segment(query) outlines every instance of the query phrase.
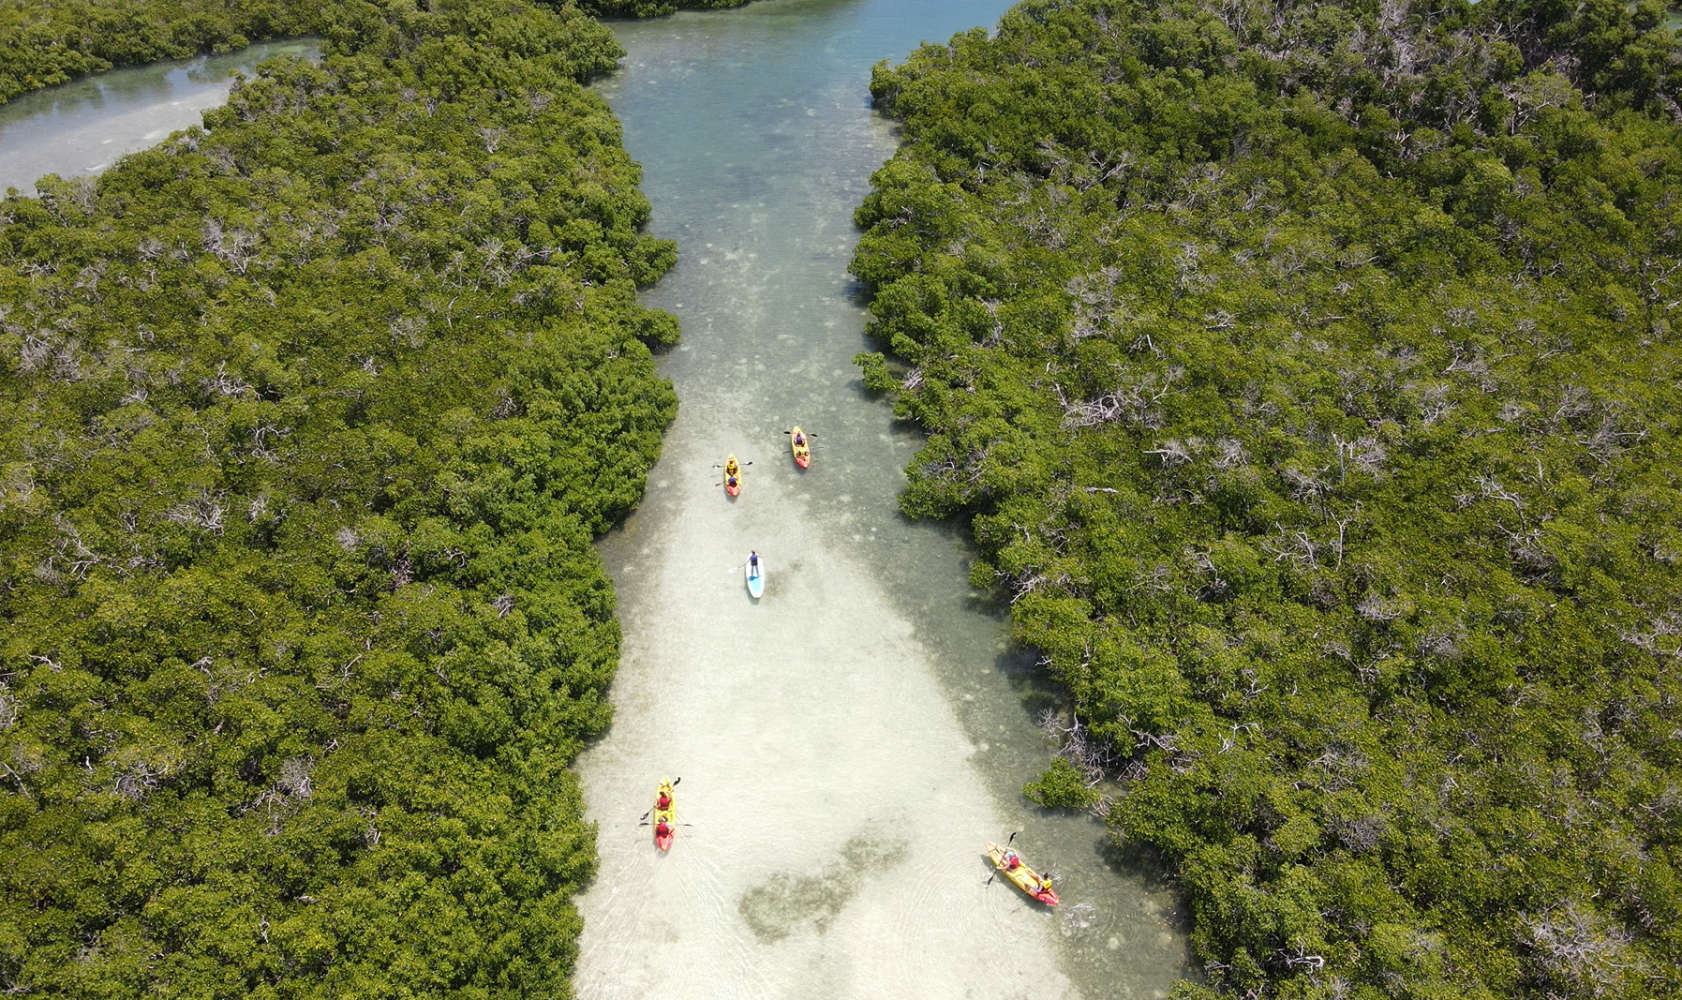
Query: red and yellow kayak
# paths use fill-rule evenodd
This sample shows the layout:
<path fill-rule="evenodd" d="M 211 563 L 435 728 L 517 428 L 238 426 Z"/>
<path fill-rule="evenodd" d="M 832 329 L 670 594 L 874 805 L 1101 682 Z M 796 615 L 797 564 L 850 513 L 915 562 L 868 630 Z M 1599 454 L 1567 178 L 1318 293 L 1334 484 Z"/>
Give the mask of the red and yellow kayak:
<path fill-rule="evenodd" d="M 811 452 L 809 440 L 803 433 L 800 427 L 796 424 L 790 432 L 791 447 L 794 460 L 799 467 L 803 469 L 809 468 L 811 461 Z"/>
<path fill-rule="evenodd" d="M 727 458 L 724 468 L 724 485 L 728 495 L 737 496 L 741 493 L 742 475 L 742 468 L 734 455 L 730 454 Z"/>
<path fill-rule="evenodd" d="M 1010 849 L 991 843 L 987 843 L 987 855 L 999 872 L 1034 899 L 1049 906 L 1056 906 L 1061 902 L 1052 888 L 1050 878 L 1033 870 Z M 1009 866 L 1009 858 L 1014 856 L 1019 863 L 1013 870 Z"/>
<path fill-rule="evenodd" d="M 656 846 L 663 851 L 669 850 L 675 837 L 675 797 L 673 793 L 673 782 L 668 778 L 662 778 L 652 815 L 652 826 L 655 832 L 654 837 Z M 661 795 L 665 796 L 668 802 L 668 807 L 664 809 L 659 808 L 658 802 Z M 669 832 L 661 835 L 659 828 L 662 821 L 666 824 Z"/>

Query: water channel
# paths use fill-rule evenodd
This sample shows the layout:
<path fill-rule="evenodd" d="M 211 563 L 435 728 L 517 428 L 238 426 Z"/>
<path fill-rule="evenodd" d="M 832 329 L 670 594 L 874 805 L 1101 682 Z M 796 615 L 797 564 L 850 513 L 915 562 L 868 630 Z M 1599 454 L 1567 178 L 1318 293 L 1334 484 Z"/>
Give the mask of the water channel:
<path fill-rule="evenodd" d="M 612 26 L 630 55 L 600 88 L 624 123 L 626 147 L 643 165 L 657 234 L 679 240 L 682 261 L 647 297 L 682 318 L 685 341 L 660 361 L 683 401 L 641 510 L 600 544 L 618 589 L 625 640 L 612 732 L 580 762 L 590 816 L 600 824 L 601 876 L 580 901 L 585 927 L 576 991 L 581 998 L 1159 998 L 1186 968 L 1172 892 L 1109 861 L 1098 820 L 1038 811 L 1019 791 L 1049 760 L 1034 718 L 1051 696 L 1034 684 L 1030 662 L 1008 650 L 1002 619 L 966 586 L 970 549 L 950 526 L 910 524 L 897 515 L 896 495 L 920 438 L 864 393 L 850 358 L 865 347 L 863 305 L 845 270 L 857 237 L 850 215 L 896 142 L 892 125 L 872 113 L 867 87 L 871 63 L 997 20 L 1005 0 L 768 0 L 741 9 Z M 1061 871 L 1065 905 L 1049 911 L 989 877 L 981 846 L 1017 830 L 1024 855 Z M 639 823 L 661 774 L 680 776 L 678 843 L 660 856 Z M 803 474 L 791 463 L 784 429 L 797 422 L 813 433 L 814 466 Z M 767 594 L 750 601 L 740 567 L 752 547 L 767 560 Z M 716 467 L 731 452 L 748 462 L 742 496 L 727 500 Z"/>
<path fill-rule="evenodd" d="M 53 172 L 68 179 L 100 173 L 125 154 L 153 146 L 171 133 L 200 123 L 202 111 L 226 103 L 235 73 L 252 74 L 257 64 L 276 55 L 316 54 L 319 44 L 313 39 L 290 39 L 255 44 L 230 53 L 115 70 L 19 96 L 0 107 L 0 192 L 12 187 L 27 195 L 34 194 L 34 180 Z"/>

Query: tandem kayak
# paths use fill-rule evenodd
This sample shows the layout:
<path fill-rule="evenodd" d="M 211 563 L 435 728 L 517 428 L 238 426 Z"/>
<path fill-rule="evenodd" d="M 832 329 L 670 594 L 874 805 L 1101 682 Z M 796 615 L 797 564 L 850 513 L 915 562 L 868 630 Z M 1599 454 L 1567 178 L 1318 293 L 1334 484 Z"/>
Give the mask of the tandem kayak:
<path fill-rule="evenodd" d="M 724 486 L 728 495 L 733 497 L 740 495 L 742 482 L 742 468 L 734 455 L 730 454 L 727 458 L 724 468 Z"/>
<path fill-rule="evenodd" d="M 662 778 L 659 793 L 655 801 L 655 807 L 652 811 L 652 822 L 655 845 L 662 851 L 669 851 L 675 836 L 675 798 L 673 790 L 673 782 L 668 778 Z M 659 796 L 667 798 L 668 806 L 664 809 L 659 808 Z M 663 822 L 668 831 L 661 834 L 660 829 Z"/>
<path fill-rule="evenodd" d="M 759 558 L 755 561 L 755 554 L 751 552 L 749 561 L 745 566 L 747 588 L 752 598 L 757 599 L 763 597 L 765 582 L 765 566 L 763 558 Z"/>
<path fill-rule="evenodd" d="M 1021 863 L 1013 870 L 1008 868 L 1007 855 L 1014 853 L 1008 849 L 992 843 L 987 843 L 987 855 L 999 872 L 1034 899 L 1049 906 L 1057 906 L 1060 900 L 1052 888 L 1049 876 L 1044 876 L 1030 868 L 1025 863 Z"/>
<path fill-rule="evenodd" d="M 796 424 L 790 432 L 791 448 L 794 460 L 801 469 L 808 469 L 811 463 L 811 452 L 809 440 L 803 433 L 800 427 Z"/>

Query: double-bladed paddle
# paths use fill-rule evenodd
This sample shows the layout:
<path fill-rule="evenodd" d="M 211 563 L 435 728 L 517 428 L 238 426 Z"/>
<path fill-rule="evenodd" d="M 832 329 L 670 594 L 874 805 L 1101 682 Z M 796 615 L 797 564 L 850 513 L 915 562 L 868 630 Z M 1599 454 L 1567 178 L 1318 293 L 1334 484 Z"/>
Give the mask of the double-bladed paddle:
<path fill-rule="evenodd" d="M 642 817 L 639 818 L 639 825 L 643 824 L 648 818 L 654 810 L 651 808 L 649 811 L 644 813 Z M 682 781 L 681 776 L 672 781 L 672 787 L 676 787 Z"/>

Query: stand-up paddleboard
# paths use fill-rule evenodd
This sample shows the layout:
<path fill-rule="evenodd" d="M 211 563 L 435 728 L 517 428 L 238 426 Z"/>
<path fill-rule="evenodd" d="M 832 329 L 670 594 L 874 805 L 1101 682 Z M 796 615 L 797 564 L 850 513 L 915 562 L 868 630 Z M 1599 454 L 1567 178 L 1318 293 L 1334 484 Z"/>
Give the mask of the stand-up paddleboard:
<path fill-rule="evenodd" d="M 794 460 L 801 469 L 808 469 L 811 463 L 811 452 L 809 439 L 797 424 L 790 432 L 791 448 Z"/>
<path fill-rule="evenodd" d="M 734 455 L 730 454 L 727 458 L 724 468 L 724 484 L 727 494 L 733 497 L 740 495 L 742 482 L 742 468 Z"/>
<path fill-rule="evenodd" d="M 1049 876 L 1043 876 L 1030 868 L 1017 856 L 1017 866 L 1014 870 L 1009 867 L 1008 857 L 1015 853 L 1008 848 L 988 842 L 987 855 L 999 872 L 1032 898 L 1049 906 L 1057 906 L 1060 900 L 1052 888 Z"/>
<path fill-rule="evenodd" d="M 763 556 L 758 559 L 757 566 L 752 560 L 754 555 L 750 554 L 750 560 L 745 566 L 747 588 L 752 598 L 757 599 L 763 597 L 765 582 L 765 566 Z"/>
<path fill-rule="evenodd" d="M 673 790 L 673 782 L 668 778 L 662 778 L 655 807 L 652 811 L 652 822 L 655 844 L 662 851 L 669 851 L 675 836 L 675 798 Z M 658 804 L 660 795 L 666 796 L 668 807 L 662 810 Z M 668 832 L 663 834 L 658 831 L 662 822 L 666 824 Z"/>

